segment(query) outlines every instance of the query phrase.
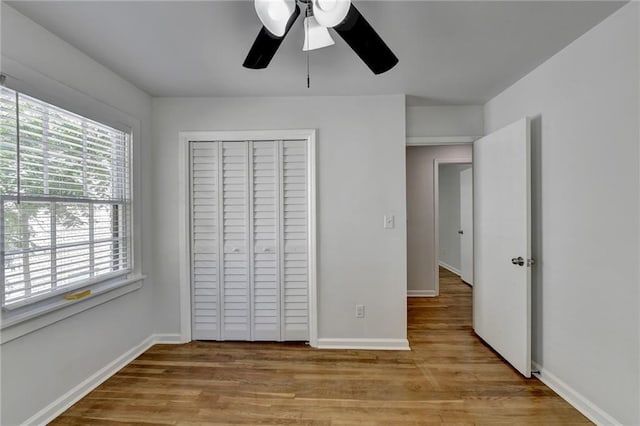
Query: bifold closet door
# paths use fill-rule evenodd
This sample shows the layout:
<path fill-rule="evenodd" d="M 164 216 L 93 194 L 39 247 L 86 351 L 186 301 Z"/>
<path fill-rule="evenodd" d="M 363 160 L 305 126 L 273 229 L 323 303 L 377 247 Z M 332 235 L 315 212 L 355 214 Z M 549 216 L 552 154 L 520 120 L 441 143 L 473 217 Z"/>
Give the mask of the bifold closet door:
<path fill-rule="evenodd" d="M 191 142 L 191 234 L 193 339 L 200 340 L 308 340 L 308 185 L 307 147 L 305 140 L 293 141 L 204 142 Z"/>
<path fill-rule="evenodd" d="M 191 225 L 192 291 L 192 335 L 195 340 L 251 340 L 250 246 L 249 241 L 250 236 L 248 142 L 191 142 Z"/>

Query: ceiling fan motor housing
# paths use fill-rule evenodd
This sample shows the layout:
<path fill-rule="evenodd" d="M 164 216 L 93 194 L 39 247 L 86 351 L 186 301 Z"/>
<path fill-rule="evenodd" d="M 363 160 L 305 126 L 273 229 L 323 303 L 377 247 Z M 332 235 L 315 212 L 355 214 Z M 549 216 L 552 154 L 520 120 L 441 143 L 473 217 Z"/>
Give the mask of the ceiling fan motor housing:
<path fill-rule="evenodd" d="M 266 68 L 277 51 L 281 43 L 300 13 L 299 3 L 305 10 L 307 29 L 311 28 L 311 23 L 317 22 L 319 27 L 325 27 L 322 42 L 314 43 L 315 49 L 334 43 L 325 28 L 333 28 L 371 70 L 375 74 L 381 74 L 393 68 L 400 61 L 364 17 L 349 0 L 255 0 L 255 8 L 263 25 L 243 64 L 245 68 L 258 69 Z M 311 42 L 305 41 L 304 50 L 312 50 Z M 306 30 L 305 34 L 309 37 L 310 31 Z"/>

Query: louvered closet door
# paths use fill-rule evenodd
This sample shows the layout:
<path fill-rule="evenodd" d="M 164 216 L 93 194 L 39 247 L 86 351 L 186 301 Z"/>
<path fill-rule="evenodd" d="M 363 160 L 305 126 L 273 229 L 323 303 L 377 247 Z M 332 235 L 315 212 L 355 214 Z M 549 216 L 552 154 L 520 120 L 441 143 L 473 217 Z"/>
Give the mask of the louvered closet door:
<path fill-rule="evenodd" d="M 223 254 L 221 311 L 223 312 L 221 336 L 221 340 L 251 340 L 250 261 L 250 246 L 249 242 L 250 222 L 250 211 L 248 142 L 222 142 L 222 174 L 221 178 L 223 189 L 222 200 L 223 224 L 222 231 Z"/>
<path fill-rule="evenodd" d="M 194 340 L 219 340 L 218 296 L 220 291 L 218 269 L 219 244 L 218 229 L 218 166 L 219 162 L 218 153 L 218 144 L 214 142 L 191 142 L 191 231 L 192 239 L 191 243 L 192 299 L 192 330 Z"/>
<path fill-rule="evenodd" d="M 193 338 L 205 340 L 308 340 L 308 193 L 307 142 L 301 141 L 191 142 L 191 162 L 192 304 Z"/>
<path fill-rule="evenodd" d="M 279 143 L 274 141 L 254 141 L 252 145 L 251 167 L 252 173 L 252 215 L 253 267 L 252 271 L 253 291 L 253 310 L 252 314 L 253 340 L 281 340 L 280 311 L 279 230 L 280 211 L 279 207 Z"/>
<path fill-rule="evenodd" d="M 308 232 L 307 155 L 307 146 L 306 141 L 299 141 L 284 141 L 281 145 L 281 165 L 282 171 L 281 194 L 280 200 L 283 217 L 281 224 L 282 258 L 282 271 L 283 275 L 282 290 L 282 307 L 281 320 L 283 340 L 308 340 L 308 335 L 308 243 L 307 236 Z"/>

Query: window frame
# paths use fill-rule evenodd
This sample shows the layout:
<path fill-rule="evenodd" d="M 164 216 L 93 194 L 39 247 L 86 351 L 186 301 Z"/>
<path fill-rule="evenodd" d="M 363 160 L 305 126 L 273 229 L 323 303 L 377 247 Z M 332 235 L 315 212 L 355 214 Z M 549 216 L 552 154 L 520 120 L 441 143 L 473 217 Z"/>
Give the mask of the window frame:
<path fill-rule="evenodd" d="M 78 119 L 84 129 L 90 121 L 122 133 L 123 150 L 115 153 L 124 155 L 124 186 L 117 189 L 124 191 L 121 199 L 101 199 L 84 196 L 59 196 L 46 194 L 21 194 L 20 181 L 18 176 L 16 194 L 0 194 L 0 247 L 1 251 L 0 256 L 0 276 L 2 283 L 0 287 L 0 305 L 3 311 L 11 311 L 62 295 L 66 297 L 76 291 L 113 278 L 129 274 L 133 269 L 133 256 L 127 255 L 125 268 L 94 276 L 94 245 L 93 212 L 89 212 L 89 221 L 87 231 L 89 240 L 85 243 L 81 242 L 75 245 L 86 245 L 89 251 L 89 277 L 67 285 L 57 286 L 60 281 L 56 279 L 58 265 L 56 261 L 58 250 L 69 247 L 62 247 L 55 241 L 57 226 L 55 219 L 55 211 L 56 203 L 84 205 L 92 210 L 96 204 L 101 204 L 124 207 L 123 217 L 126 217 L 122 229 L 125 233 L 125 250 L 132 246 L 133 220 L 131 201 L 133 191 L 131 178 L 132 166 L 131 160 L 132 156 L 131 132 L 113 128 L 107 124 L 68 110 L 46 101 L 7 87 L 7 89 L 14 92 L 17 103 L 21 95 L 26 97 L 25 102 L 33 102 L 43 108 L 47 115 L 58 113 L 68 114 L 67 119 Z M 5 201 L 49 204 L 50 210 L 48 214 L 51 218 L 49 234 L 50 246 L 36 249 L 38 251 L 51 251 L 51 272 L 50 290 L 34 296 L 26 296 L 13 302 L 5 300 L 6 282 L 5 256 L 7 256 L 4 223 Z M 18 139 L 16 150 L 16 172 L 20 174 L 20 144 Z M 17 109 L 16 122 L 16 129 L 22 124 L 19 113 L 20 109 Z M 46 151 L 43 155 L 43 166 L 46 167 L 47 157 Z M 31 288 L 31 283 L 22 282 L 26 293 L 27 287 Z M 40 142 L 46 147 L 50 142 L 43 138 Z M 85 167 L 86 158 L 79 158 Z M 114 146 L 115 140 L 110 140 L 110 147 Z M 44 187 L 48 186 L 48 181 L 44 181 Z M 83 179 L 87 178 L 85 171 Z M 47 134 L 47 129 L 42 130 Z M 84 296 L 89 296 L 91 291 Z M 86 182 L 84 184 L 86 192 Z"/>
<path fill-rule="evenodd" d="M 0 308 L 0 345 L 84 311 L 108 302 L 142 288 L 146 277 L 143 273 L 143 260 L 141 255 L 142 243 L 141 177 L 143 173 L 141 169 L 142 138 L 143 122 L 139 118 L 72 87 L 37 72 L 30 68 L 11 60 L 6 60 L 3 66 L 4 86 L 11 89 L 63 109 L 122 131 L 129 134 L 129 213 L 129 269 L 115 273 L 96 277 L 95 282 L 85 282 L 83 287 L 92 291 L 87 297 L 71 300 L 64 299 L 64 293 L 11 310 Z"/>

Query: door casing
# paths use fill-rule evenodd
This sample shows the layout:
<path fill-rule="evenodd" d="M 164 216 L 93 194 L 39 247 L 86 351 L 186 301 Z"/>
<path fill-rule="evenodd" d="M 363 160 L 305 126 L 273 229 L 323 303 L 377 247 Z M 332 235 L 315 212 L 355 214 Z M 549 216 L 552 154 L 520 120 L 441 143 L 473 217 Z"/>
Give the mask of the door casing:
<path fill-rule="evenodd" d="M 318 340 L 317 272 L 316 221 L 316 149 L 317 129 L 298 129 L 296 130 L 204 131 L 187 131 L 179 133 L 179 157 L 178 226 L 179 234 L 178 246 L 180 255 L 179 260 L 180 343 L 185 343 L 192 340 L 191 311 L 191 292 L 189 214 L 189 142 L 196 141 L 244 141 L 267 140 L 306 140 L 308 145 L 308 161 L 307 165 L 309 173 L 307 188 L 309 196 L 307 209 L 309 213 L 308 244 L 308 270 L 309 336 L 309 345 L 317 348 Z"/>

